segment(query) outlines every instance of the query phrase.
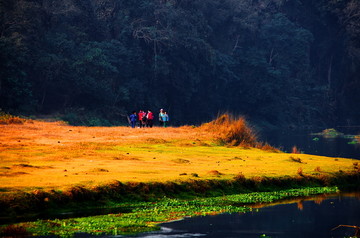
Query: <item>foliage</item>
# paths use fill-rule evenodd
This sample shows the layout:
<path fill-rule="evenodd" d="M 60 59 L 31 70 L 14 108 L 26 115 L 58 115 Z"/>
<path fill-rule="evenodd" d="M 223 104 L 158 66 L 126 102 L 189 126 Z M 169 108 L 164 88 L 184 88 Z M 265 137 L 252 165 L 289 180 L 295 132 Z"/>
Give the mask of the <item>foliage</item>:
<path fill-rule="evenodd" d="M 357 12 L 359 5 L 356 0 L 348 1 L 291 1 L 266 0 L 258 1 L 241 1 L 227 0 L 220 2 L 213 0 L 175 1 L 153 1 L 145 0 L 96 2 L 91 4 L 87 0 L 80 2 L 73 0 L 58 4 L 19 0 L 3 0 L 0 4 L 0 77 L 0 107 L 7 111 L 37 114 L 44 113 L 65 113 L 69 111 L 79 115 L 83 109 L 104 118 L 104 123 L 117 124 L 117 119 L 136 109 L 150 109 L 165 108 L 172 116 L 174 124 L 198 124 L 211 119 L 219 112 L 226 110 L 247 116 L 257 123 L 268 125 L 287 125 L 292 126 L 321 124 L 347 120 L 354 123 L 360 120 L 357 108 L 359 97 L 358 86 L 359 58 Z M 336 112 L 342 112 L 343 118 L 333 117 Z"/>
<path fill-rule="evenodd" d="M 313 135 L 318 135 L 326 137 L 331 137 L 344 136 L 344 133 L 340 132 L 333 128 L 327 128 L 329 129 L 324 129 L 322 132 L 318 133 L 313 133 Z"/>
<path fill-rule="evenodd" d="M 323 130 L 321 134 L 324 136 L 330 137 L 334 137 L 343 135 L 343 133 L 337 131 L 336 129 L 330 128 L 331 129 L 327 129 Z"/>
<path fill-rule="evenodd" d="M 140 202 L 111 204 L 119 208 L 130 208 L 129 212 L 96 216 L 77 218 L 46 220 L 39 220 L 35 222 L 30 222 L 7 226 L 2 226 L 0 230 L 1 234 L 5 234 L 10 230 L 21 230 L 23 234 L 27 232 L 33 235 L 41 236 L 46 235 L 56 235 L 62 237 L 71 237 L 76 233 L 83 232 L 93 234 L 125 235 L 151 231 L 159 229 L 157 224 L 164 222 L 191 216 L 196 216 L 213 215 L 221 213 L 234 213 L 251 211 L 252 209 L 243 205 L 259 203 L 268 203 L 287 198 L 301 197 L 326 193 L 334 193 L 339 190 L 335 187 L 320 187 L 310 188 L 284 190 L 272 192 L 261 192 L 231 195 L 218 197 L 200 198 L 191 200 L 187 200 L 165 197 L 158 201 L 154 202 Z"/>

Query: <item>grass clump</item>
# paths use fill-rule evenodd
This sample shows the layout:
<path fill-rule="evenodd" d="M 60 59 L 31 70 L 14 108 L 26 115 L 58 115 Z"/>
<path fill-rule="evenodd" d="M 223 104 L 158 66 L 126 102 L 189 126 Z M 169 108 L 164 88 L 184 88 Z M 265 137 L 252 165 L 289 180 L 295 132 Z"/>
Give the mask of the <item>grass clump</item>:
<path fill-rule="evenodd" d="M 17 116 L 14 116 L 10 114 L 4 112 L 0 110 L 0 124 L 4 125 L 15 124 L 24 124 L 26 120 Z"/>
<path fill-rule="evenodd" d="M 233 146 L 254 147 L 258 144 L 256 134 L 243 117 L 237 117 L 227 114 L 222 114 L 215 120 L 205 124 L 201 126 L 204 130 L 212 132 L 220 142 L 219 143 Z"/>
<path fill-rule="evenodd" d="M 303 163 L 301 159 L 302 158 L 297 158 L 290 156 L 290 160 L 294 162 L 301 163 Z"/>
<path fill-rule="evenodd" d="M 295 146 L 293 146 L 292 149 L 291 153 L 294 154 L 301 154 L 302 152 Z"/>
<path fill-rule="evenodd" d="M 333 128 L 327 128 L 329 129 L 325 129 L 321 132 L 319 133 L 315 133 L 312 135 L 319 135 L 324 137 L 331 138 L 339 136 L 344 136 L 344 134 L 340 132 Z"/>

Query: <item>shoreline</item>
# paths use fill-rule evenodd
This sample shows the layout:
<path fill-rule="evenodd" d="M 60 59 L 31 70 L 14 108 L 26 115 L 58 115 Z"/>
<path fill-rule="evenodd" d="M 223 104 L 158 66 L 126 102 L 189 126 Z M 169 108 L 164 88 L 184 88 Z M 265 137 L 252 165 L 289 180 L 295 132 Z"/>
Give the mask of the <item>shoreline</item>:
<path fill-rule="evenodd" d="M 307 187 L 305 188 L 280 190 L 271 192 L 257 192 L 209 197 L 199 197 L 191 199 L 181 199 L 164 197 L 156 201 L 124 203 L 117 203 L 118 207 L 127 208 L 132 207 L 127 211 L 106 213 L 103 215 L 94 215 L 82 217 L 76 216 L 72 218 L 52 219 L 43 219 L 31 222 L 23 222 L 0 226 L 0 235 L 7 236 L 8 234 L 28 237 L 35 236 L 45 236 L 71 237 L 78 233 L 96 235 L 130 235 L 159 230 L 160 224 L 189 217 L 199 216 L 214 215 L 226 213 L 242 213 L 247 212 L 275 203 L 287 203 L 290 198 L 303 200 L 312 196 L 319 195 L 323 198 L 329 196 L 340 193 L 338 187 Z M 253 207 L 257 204 L 261 205 Z"/>
<path fill-rule="evenodd" d="M 107 206 L 114 203 L 155 202 L 165 197 L 180 199 L 189 199 L 202 198 L 259 192 L 271 192 L 289 189 L 300 189 L 308 187 L 326 187 L 337 186 L 341 192 L 350 191 L 360 191 L 360 174 L 355 173 L 342 173 L 332 176 L 305 176 L 276 178 L 256 177 L 248 179 L 242 176 L 236 178 L 231 180 L 190 180 L 186 182 L 170 181 L 163 183 L 156 182 L 152 183 L 135 182 L 123 183 L 117 181 L 110 184 L 87 188 L 83 186 L 76 186 L 66 191 L 55 190 L 49 191 L 36 190 L 29 192 L 20 191 L 15 193 L 5 194 L 0 194 L 0 216 L 4 220 L 10 221 L 13 217 L 14 222 L 20 217 L 36 218 L 47 213 L 51 214 L 65 212 L 71 212 L 80 208 L 86 209 Z M 41 214 L 37 213 L 41 210 Z"/>

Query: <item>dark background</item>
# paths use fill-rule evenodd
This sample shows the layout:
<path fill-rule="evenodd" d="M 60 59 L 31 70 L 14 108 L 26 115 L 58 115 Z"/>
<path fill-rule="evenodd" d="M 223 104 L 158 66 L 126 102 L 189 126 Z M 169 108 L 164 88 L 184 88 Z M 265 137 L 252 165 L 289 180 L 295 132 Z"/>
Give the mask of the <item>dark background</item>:
<path fill-rule="evenodd" d="M 245 116 L 251 123 L 264 128 L 285 127 L 289 128 L 349 126 L 360 124 L 360 1 L 354 0 L 139 0 L 0 0 L 0 109 L 16 115 L 57 117 L 76 125 L 120 125 L 126 123 L 126 116 L 134 110 L 154 110 L 156 114 L 161 107 L 168 111 L 172 125 L 197 124 L 214 119 L 218 113 L 226 112 Z"/>

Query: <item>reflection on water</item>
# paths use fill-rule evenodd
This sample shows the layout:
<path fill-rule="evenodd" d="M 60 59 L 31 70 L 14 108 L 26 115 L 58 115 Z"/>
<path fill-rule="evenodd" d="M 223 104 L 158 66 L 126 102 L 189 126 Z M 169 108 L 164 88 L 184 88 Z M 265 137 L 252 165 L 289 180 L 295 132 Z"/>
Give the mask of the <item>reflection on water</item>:
<path fill-rule="evenodd" d="M 214 216 L 210 216 L 189 218 L 179 221 L 164 224 L 161 232 L 148 234 L 136 237 L 149 238 L 201 237 L 212 238 L 239 238 L 243 237 L 250 238 L 258 238 L 264 234 L 269 237 L 276 238 L 306 238 L 316 238 L 325 237 L 340 238 L 353 236 L 355 232 L 354 228 L 341 227 L 335 230 L 331 230 L 339 225 L 345 225 L 360 226 L 360 197 L 358 193 L 357 196 L 345 196 L 341 195 L 323 200 L 323 197 L 308 201 L 304 201 L 298 200 L 294 203 L 277 205 L 261 208 L 257 211 L 241 214 L 225 214 Z"/>
<path fill-rule="evenodd" d="M 175 232 L 172 229 L 166 228 L 163 227 L 159 233 L 148 234 L 140 237 L 145 238 L 189 238 L 198 237 L 202 237 L 206 236 L 205 234 L 195 233 L 194 233 L 172 234 L 170 234 Z"/>
<path fill-rule="evenodd" d="M 260 140 L 267 142 L 271 145 L 280 149 L 287 152 L 291 152 L 292 147 L 295 146 L 300 150 L 307 154 L 320 155 L 334 157 L 340 157 L 349 158 L 360 159 L 360 144 L 355 144 L 349 143 L 354 139 L 341 137 L 327 138 L 321 136 L 317 136 L 311 135 L 311 132 L 301 132 L 293 131 L 289 132 L 279 131 L 274 131 L 270 132 L 266 132 L 260 133 Z"/>

